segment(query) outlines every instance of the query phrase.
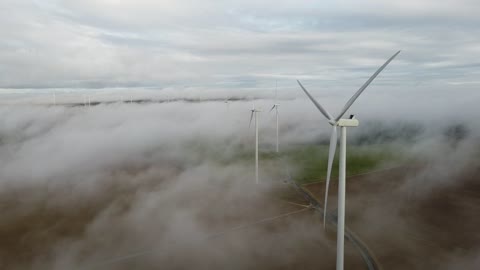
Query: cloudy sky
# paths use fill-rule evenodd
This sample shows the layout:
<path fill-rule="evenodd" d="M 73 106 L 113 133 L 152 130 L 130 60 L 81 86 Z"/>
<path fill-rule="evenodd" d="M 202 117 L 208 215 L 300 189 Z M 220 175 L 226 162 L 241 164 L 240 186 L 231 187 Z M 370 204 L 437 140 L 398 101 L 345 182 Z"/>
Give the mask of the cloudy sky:
<path fill-rule="evenodd" d="M 309 1 L 286 0 L 266 1 L 197 0 L 183 1 L 147 0 L 126 1 L 114 0 L 3 0 L 0 4 L 0 87 L 4 90 L 87 89 L 116 88 L 139 89 L 194 89 L 251 90 L 273 89 L 277 80 L 280 90 L 296 89 L 295 79 L 302 79 L 307 85 L 336 91 L 342 89 L 355 90 L 390 56 L 398 50 L 403 51 L 376 81 L 376 87 L 419 89 L 434 91 L 471 91 L 480 85 L 480 16 L 480 3 L 473 0 L 421 0 L 396 2 L 375 0 Z"/>

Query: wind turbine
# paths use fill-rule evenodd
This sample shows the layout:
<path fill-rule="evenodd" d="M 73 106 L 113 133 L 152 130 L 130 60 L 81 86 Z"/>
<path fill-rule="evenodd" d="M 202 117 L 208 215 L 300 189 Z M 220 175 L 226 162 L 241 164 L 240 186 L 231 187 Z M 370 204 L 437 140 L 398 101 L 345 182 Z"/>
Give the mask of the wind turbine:
<path fill-rule="evenodd" d="M 224 100 L 225 105 L 226 103 L 227 112 L 229 112 L 229 110 L 230 98 L 228 98 Z"/>
<path fill-rule="evenodd" d="M 279 153 L 279 119 L 278 108 L 280 104 L 277 103 L 277 83 L 276 81 L 275 96 L 275 100 L 274 104 L 271 109 L 270 112 L 274 109 L 275 109 L 276 117 L 276 152 Z"/>
<path fill-rule="evenodd" d="M 255 174 L 256 184 L 260 183 L 259 182 L 259 175 L 258 156 L 258 131 L 259 123 L 257 114 L 262 111 L 255 108 L 255 105 L 253 105 L 253 107 L 251 111 L 251 115 L 249 124 L 249 128 L 250 128 L 253 117 L 255 120 Z"/>
<path fill-rule="evenodd" d="M 328 194 L 331 171 L 337 143 L 337 126 L 341 128 L 340 141 L 339 173 L 338 194 L 337 237 L 337 259 L 336 270 L 343 270 L 344 256 L 344 236 L 345 214 L 345 193 L 346 185 L 345 181 L 346 171 L 346 127 L 355 127 L 359 125 L 358 120 L 354 119 L 353 115 L 348 119 L 342 119 L 342 117 L 359 96 L 377 76 L 400 52 L 399 50 L 385 62 L 356 92 L 345 105 L 338 116 L 334 118 L 318 103 L 298 80 L 297 81 L 300 86 L 305 93 L 311 100 L 318 109 L 327 119 L 332 126 L 332 130 L 330 140 L 328 161 L 326 185 L 324 208 L 324 226 L 325 226 L 326 219 Z"/>

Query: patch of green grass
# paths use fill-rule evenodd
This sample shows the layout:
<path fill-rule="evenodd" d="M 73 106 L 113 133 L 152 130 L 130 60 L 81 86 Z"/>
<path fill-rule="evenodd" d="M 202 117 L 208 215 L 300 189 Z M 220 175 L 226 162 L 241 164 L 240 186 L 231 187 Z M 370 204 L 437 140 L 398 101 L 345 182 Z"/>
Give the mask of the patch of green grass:
<path fill-rule="evenodd" d="M 288 150 L 282 154 L 287 158 L 291 164 L 295 165 L 298 169 L 294 177 L 300 184 L 322 180 L 326 179 L 328 158 L 328 146 L 324 145 L 306 145 L 293 148 Z M 390 146 L 383 145 L 379 146 L 354 146 L 350 145 L 347 149 L 347 175 L 353 175 L 367 172 L 379 168 L 390 161 L 400 160 L 400 158 Z M 338 177 L 338 147 L 332 168 L 332 180 Z"/>
<path fill-rule="evenodd" d="M 311 144 L 307 145 L 295 145 L 284 148 L 280 154 L 260 148 L 259 155 L 260 162 L 273 161 L 280 157 L 288 161 L 292 168 L 295 168 L 293 178 L 300 184 L 324 180 L 326 178 L 328 155 L 328 145 Z M 403 158 L 396 146 L 387 144 L 362 146 L 356 145 L 349 145 L 347 149 L 347 176 L 359 174 L 382 168 L 386 164 L 396 161 L 401 161 Z M 254 150 L 251 146 L 243 145 L 230 145 L 230 149 L 219 147 L 217 143 L 201 141 L 203 142 L 189 142 L 188 147 L 194 154 L 194 159 L 200 162 L 206 159 L 225 165 L 236 163 L 254 163 Z M 335 181 L 338 176 L 338 146 L 332 169 L 332 181 Z M 280 171 L 285 168 L 279 168 Z M 278 163 L 280 167 L 282 163 Z"/>

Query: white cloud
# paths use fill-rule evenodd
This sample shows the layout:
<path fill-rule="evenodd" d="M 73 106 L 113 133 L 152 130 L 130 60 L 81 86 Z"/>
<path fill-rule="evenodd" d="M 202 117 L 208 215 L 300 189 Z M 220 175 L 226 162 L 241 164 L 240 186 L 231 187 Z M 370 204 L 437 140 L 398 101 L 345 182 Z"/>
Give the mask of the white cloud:
<path fill-rule="evenodd" d="M 480 52 L 477 48 L 479 23 L 474 14 L 480 6 L 471 1 L 406 1 L 395 3 L 380 1 L 303 2 L 293 1 L 94 1 L 52 1 L 8 1 L 3 3 L 0 47 L 5 48 L 0 53 L 0 87 L 7 88 L 80 88 L 153 86 L 157 88 L 171 87 L 222 88 L 259 89 L 274 85 L 275 78 L 285 78 L 278 83 L 287 86 L 292 78 L 315 78 L 316 83 L 326 80 L 346 88 L 354 88 L 390 55 L 402 48 L 402 53 L 385 72 L 383 84 L 401 83 L 404 87 L 410 87 L 409 82 L 422 76 L 425 84 L 441 82 L 469 80 L 474 72 Z M 458 73 L 458 67 L 472 66 Z"/>

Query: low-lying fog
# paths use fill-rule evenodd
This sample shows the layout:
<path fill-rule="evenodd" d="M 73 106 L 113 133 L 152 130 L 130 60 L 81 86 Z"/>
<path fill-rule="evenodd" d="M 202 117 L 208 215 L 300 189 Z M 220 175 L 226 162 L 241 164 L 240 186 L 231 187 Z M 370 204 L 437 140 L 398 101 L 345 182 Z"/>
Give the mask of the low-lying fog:
<path fill-rule="evenodd" d="M 269 112 L 274 100 L 261 99 L 226 103 L 209 101 L 196 103 L 176 102 L 143 104 L 117 103 L 85 107 L 54 106 L 17 104 L 2 106 L 0 112 L 0 265 L 2 269 L 156 269 L 216 268 L 231 269 L 299 269 L 331 267 L 334 263 L 335 241 L 324 236 L 319 218 L 288 218 L 289 222 L 279 227 L 254 227 L 242 233 L 236 232 L 208 239 L 213 235 L 250 222 L 298 210 L 282 199 L 288 187 L 283 184 L 286 176 L 280 163 L 260 164 L 261 185 L 254 184 L 254 166 L 250 159 L 236 158 L 240 148 L 253 155 L 253 129 L 248 127 L 252 103 L 264 110 L 260 115 L 260 152 L 273 152 L 275 129 L 274 114 Z M 356 144 L 391 144 L 426 165 L 397 189 L 399 193 L 414 198 L 429 196 L 434 189 L 454 187 L 461 184 L 459 175 L 479 166 L 479 122 L 475 117 L 475 103 L 470 98 L 421 100 L 406 97 L 369 94 L 361 97 L 351 110 L 362 124 L 349 132 L 349 142 Z M 281 149 L 301 144 L 316 144 L 328 137 L 329 126 L 313 105 L 307 99 L 295 97 L 279 101 Z M 443 269 L 475 269 L 479 264 L 480 248 L 445 258 Z M 320 98 L 327 109 L 337 112 L 344 101 L 336 98 Z M 382 210 L 378 208 L 358 214 L 363 216 L 382 215 Z M 312 256 L 325 265 L 304 264 Z M 124 257 L 137 252 L 143 255 L 128 259 Z M 56 103 L 62 104 L 60 95 Z"/>

